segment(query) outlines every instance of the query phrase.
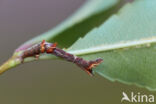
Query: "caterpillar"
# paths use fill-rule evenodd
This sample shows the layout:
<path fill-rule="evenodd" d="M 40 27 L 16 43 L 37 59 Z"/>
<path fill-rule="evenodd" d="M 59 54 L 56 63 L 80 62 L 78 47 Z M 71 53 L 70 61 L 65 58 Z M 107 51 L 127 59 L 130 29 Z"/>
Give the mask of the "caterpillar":
<path fill-rule="evenodd" d="M 71 62 L 75 63 L 75 64 L 85 71 L 90 75 L 92 76 L 93 74 L 92 68 L 93 68 L 98 65 L 103 61 L 101 58 L 99 58 L 95 60 L 87 61 L 82 58 L 76 56 L 72 54 L 68 53 L 61 49 L 56 47 L 57 45 L 57 43 L 49 43 L 44 40 L 43 41 L 37 44 L 36 44 L 29 48 L 25 50 L 24 51 L 22 55 L 21 56 L 21 63 L 23 63 L 24 59 L 28 57 L 33 57 L 33 56 L 37 59 L 39 58 L 39 54 L 43 53 L 52 54 L 63 59 L 68 61 Z"/>

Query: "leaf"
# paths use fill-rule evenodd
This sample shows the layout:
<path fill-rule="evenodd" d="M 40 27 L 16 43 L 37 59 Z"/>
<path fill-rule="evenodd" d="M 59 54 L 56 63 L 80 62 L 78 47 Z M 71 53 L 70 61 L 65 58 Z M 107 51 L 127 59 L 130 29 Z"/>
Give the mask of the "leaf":
<path fill-rule="evenodd" d="M 156 0 L 137 0 L 132 3 L 127 4 L 115 15 L 110 18 L 98 28 L 96 28 L 90 32 L 83 38 L 81 38 L 68 49 L 68 52 L 78 55 L 88 60 L 95 59 L 98 57 L 103 58 L 104 62 L 100 65 L 94 69 L 95 72 L 113 81 L 119 81 L 128 84 L 135 84 L 139 86 L 148 88 L 150 90 L 156 90 L 156 34 Z"/>
<path fill-rule="evenodd" d="M 7 70 L 20 64 L 21 64 L 20 56 L 24 50 L 41 41 L 44 40 L 51 42 L 58 42 L 60 47 L 68 47 L 74 43 L 79 37 L 83 37 L 88 31 L 104 22 L 115 10 L 114 10 L 119 4 L 120 6 L 119 0 L 97 0 L 99 1 L 92 0 L 88 0 L 80 9 L 79 8 L 75 14 L 74 14 L 64 22 L 59 25 L 55 28 L 47 32 L 42 34 L 39 36 L 34 38 L 17 48 L 12 57 L 1 66 L 0 67 L 0 73 L 1 73 Z M 44 57 L 39 58 L 41 59 L 47 59 L 52 58 L 47 55 Z M 34 60 L 34 58 L 29 58 L 24 62 L 29 62 Z M 52 57 L 53 59 L 55 58 L 53 57 Z"/>
<path fill-rule="evenodd" d="M 77 10 L 72 16 L 68 18 L 63 22 L 59 25 L 52 29 L 47 32 L 44 33 L 39 36 L 32 39 L 19 47 L 16 51 L 19 51 L 27 48 L 43 40 L 45 40 L 49 42 L 55 42 L 59 43 L 59 47 L 63 47 L 62 48 L 71 46 L 79 37 L 82 37 L 93 28 L 100 25 L 102 23 L 114 12 L 118 10 L 119 9 L 115 10 L 118 6 L 119 4 L 120 6 L 119 0 L 89 0 Z"/>

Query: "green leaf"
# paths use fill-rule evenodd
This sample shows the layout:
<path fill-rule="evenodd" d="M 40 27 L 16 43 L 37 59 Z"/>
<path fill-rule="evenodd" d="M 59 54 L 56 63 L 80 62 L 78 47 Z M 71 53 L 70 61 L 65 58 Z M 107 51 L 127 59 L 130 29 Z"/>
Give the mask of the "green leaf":
<path fill-rule="evenodd" d="M 81 38 L 68 49 L 69 52 L 82 57 L 89 60 L 94 59 L 98 57 L 103 58 L 104 62 L 100 65 L 94 69 L 94 71 L 103 76 L 113 81 L 117 80 L 118 81 L 129 84 L 137 84 L 138 86 L 145 87 L 151 90 L 156 90 L 156 34 L 156 0 L 137 0 L 132 3 L 130 3 L 123 7 L 117 14 L 112 16 L 109 20 L 104 23 L 98 28 L 96 28 L 90 32 L 83 38 Z"/>
<path fill-rule="evenodd" d="M 7 70 L 20 64 L 21 64 L 20 57 L 20 56 L 24 50 L 41 41 L 44 40 L 51 42 L 55 42 L 59 43 L 59 46 L 62 47 L 68 47 L 74 43 L 79 37 L 82 37 L 89 31 L 93 28 L 100 25 L 102 23 L 114 12 L 117 11 L 113 9 L 115 9 L 120 5 L 119 0 L 89 0 L 84 3 L 80 9 L 64 22 L 59 25 L 53 29 L 47 32 L 40 35 L 41 36 L 36 37 L 25 43 L 18 48 L 16 50 L 12 57 L 5 63 L 1 66 L 0 67 L 0 73 L 1 73 Z M 34 58 L 29 58 L 24 62 L 29 62 L 35 60 Z M 44 57 L 39 58 L 41 59 L 47 59 L 52 58 L 47 55 Z M 54 57 L 53 58 L 54 60 Z"/>
<path fill-rule="evenodd" d="M 118 10 L 118 5 L 122 5 L 119 2 L 119 0 L 89 0 L 85 2 L 72 16 L 68 18 L 63 22 L 59 25 L 52 29 L 47 32 L 44 33 L 39 36 L 34 38 L 22 45 L 16 50 L 18 51 L 24 49 L 43 40 L 45 40 L 49 42 L 57 42 L 59 46 L 60 47 L 65 48 L 63 47 L 67 48 L 73 44 L 79 37 L 83 37 L 88 32 L 95 27 L 99 26 L 102 23 L 115 12 Z"/>

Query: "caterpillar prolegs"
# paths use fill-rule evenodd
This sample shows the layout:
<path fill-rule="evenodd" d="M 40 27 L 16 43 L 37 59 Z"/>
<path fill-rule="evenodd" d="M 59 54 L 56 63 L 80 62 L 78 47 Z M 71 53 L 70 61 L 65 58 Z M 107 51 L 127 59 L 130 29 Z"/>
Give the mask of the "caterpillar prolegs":
<path fill-rule="evenodd" d="M 80 58 L 72 54 L 68 53 L 61 49 L 56 47 L 58 45 L 55 43 L 49 43 L 44 40 L 43 41 L 37 44 L 36 44 L 29 48 L 24 51 L 21 57 L 21 60 L 22 64 L 25 58 L 35 56 L 38 60 L 39 54 L 43 53 L 52 54 L 61 58 L 70 62 L 73 62 L 74 63 L 89 74 L 89 75 L 93 75 L 92 71 L 92 67 L 93 68 L 99 64 L 103 61 L 101 58 L 99 58 L 95 60 L 87 61 L 82 58 Z"/>

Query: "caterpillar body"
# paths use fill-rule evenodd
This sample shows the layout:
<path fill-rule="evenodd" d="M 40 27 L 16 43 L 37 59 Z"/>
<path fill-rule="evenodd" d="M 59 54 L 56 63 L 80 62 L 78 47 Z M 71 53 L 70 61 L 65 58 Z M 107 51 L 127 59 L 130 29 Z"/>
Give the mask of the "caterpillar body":
<path fill-rule="evenodd" d="M 29 48 L 25 50 L 21 56 L 21 61 L 23 64 L 24 59 L 28 57 L 33 57 L 33 56 L 37 58 L 38 60 L 39 54 L 43 53 L 52 54 L 61 58 L 70 62 L 73 62 L 74 63 L 89 74 L 90 75 L 92 76 L 93 75 L 92 71 L 92 67 L 93 68 L 98 65 L 103 61 L 101 58 L 99 58 L 95 60 L 87 61 L 82 58 L 80 58 L 72 54 L 68 53 L 61 49 L 56 47 L 58 45 L 55 43 L 49 43 L 44 40 L 43 41 L 37 44 L 36 44 Z"/>
<path fill-rule="evenodd" d="M 44 52 L 48 53 L 52 53 L 54 49 L 55 49 L 57 44 L 56 43 L 52 44 L 54 43 L 49 43 L 44 40 L 40 43 L 36 44 L 29 48 L 25 50 L 24 51 L 21 57 L 22 62 L 21 60 L 22 64 L 24 60 L 24 59 L 28 57 L 34 56 L 38 59 L 40 53 L 46 53 Z"/>

